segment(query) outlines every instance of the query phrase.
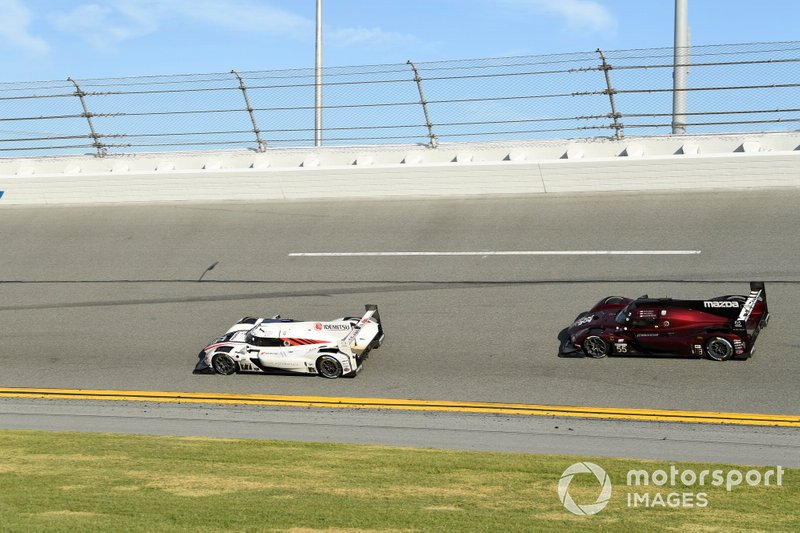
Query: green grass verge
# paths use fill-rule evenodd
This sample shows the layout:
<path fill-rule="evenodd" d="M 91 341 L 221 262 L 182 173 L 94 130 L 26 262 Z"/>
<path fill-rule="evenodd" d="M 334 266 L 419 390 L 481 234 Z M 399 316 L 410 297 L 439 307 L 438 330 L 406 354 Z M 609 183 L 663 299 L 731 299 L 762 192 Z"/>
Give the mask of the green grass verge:
<path fill-rule="evenodd" d="M 669 470 L 671 463 L 646 461 L 503 453 L 485 453 L 370 446 L 217 439 L 18 431 L 0 431 L 0 530 L 5 531 L 334 531 L 637 531 L 670 530 L 689 531 L 800 531 L 800 470 L 785 469 L 782 486 L 740 486 L 728 491 L 723 487 L 626 487 L 625 480 L 628 469 Z M 555 489 L 564 470 L 578 460 L 589 460 L 605 468 L 615 485 L 609 506 L 594 516 L 574 516 L 563 508 Z M 628 508 L 626 493 L 633 489 L 641 493 L 705 491 L 708 506 L 691 508 L 647 507 Z M 575 477 L 569 491 L 577 503 L 593 503 L 600 487 L 590 474 Z M 678 470 L 727 468 L 717 465 L 675 463 Z"/>

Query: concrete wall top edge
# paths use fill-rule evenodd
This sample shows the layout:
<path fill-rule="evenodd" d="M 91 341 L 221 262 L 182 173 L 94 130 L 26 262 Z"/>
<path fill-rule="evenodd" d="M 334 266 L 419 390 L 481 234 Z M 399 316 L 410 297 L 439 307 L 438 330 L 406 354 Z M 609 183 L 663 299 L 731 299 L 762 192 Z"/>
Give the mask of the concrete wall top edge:
<path fill-rule="evenodd" d="M 677 157 L 687 158 L 727 156 L 733 154 L 747 156 L 784 153 L 800 154 L 800 132 L 781 132 L 776 133 L 701 135 L 626 138 L 619 140 L 606 139 L 548 140 L 542 141 L 443 143 L 434 149 L 423 146 L 407 145 L 272 149 L 260 153 L 248 150 L 175 152 L 111 155 L 101 158 L 90 155 L 35 157 L 0 159 L 0 176 L 47 176 L 99 174 L 122 175 L 129 173 L 144 174 L 150 173 L 165 174 L 185 172 L 202 172 L 295 170 L 308 172 L 337 168 L 416 166 L 507 164 L 533 164 L 566 161 L 625 161 Z"/>

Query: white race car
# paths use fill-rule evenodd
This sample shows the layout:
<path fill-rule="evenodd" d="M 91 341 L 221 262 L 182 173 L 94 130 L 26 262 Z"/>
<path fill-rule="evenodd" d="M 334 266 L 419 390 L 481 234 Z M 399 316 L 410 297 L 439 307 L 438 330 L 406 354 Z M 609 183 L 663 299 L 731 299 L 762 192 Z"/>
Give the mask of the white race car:
<path fill-rule="evenodd" d="M 326 322 L 298 321 L 277 317 L 267 318 L 244 317 L 225 333 L 201 350 L 194 373 L 227 375 L 239 372 L 258 373 L 298 373 L 319 375 L 326 378 L 353 377 L 361 370 L 363 361 L 371 350 L 379 348 L 385 339 L 377 306 L 365 305 L 366 311 L 362 317 L 345 317 Z"/>

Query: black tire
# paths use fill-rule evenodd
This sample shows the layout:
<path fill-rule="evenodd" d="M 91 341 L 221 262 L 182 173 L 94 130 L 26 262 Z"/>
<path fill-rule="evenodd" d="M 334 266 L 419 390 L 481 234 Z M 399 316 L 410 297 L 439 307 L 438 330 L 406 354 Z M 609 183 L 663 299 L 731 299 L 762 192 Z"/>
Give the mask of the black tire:
<path fill-rule="evenodd" d="M 733 357 L 735 351 L 732 343 L 723 337 L 712 337 L 707 340 L 705 345 L 707 354 L 709 358 L 718 361 L 724 361 Z"/>
<path fill-rule="evenodd" d="M 582 346 L 584 352 L 588 357 L 597 358 L 602 358 L 607 356 L 610 351 L 610 345 L 602 338 L 596 335 L 590 335 L 583 341 Z"/>
<path fill-rule="evenodd" d="M 237 371 L 238 367 L 237 363 L 226 353 L 217 353 L 211 358 L 212 367 L 216 373 L 224 375 L 229 375 L 233 374 Z"/>
<path fill-rule="evenodd" d="M 316 365 L 318 373 L 321 376 L 328 379 L 335 379 L 342 376 L 343 370 L 340 362 L 332 355 L 322 355 L 317 360 Z"/>

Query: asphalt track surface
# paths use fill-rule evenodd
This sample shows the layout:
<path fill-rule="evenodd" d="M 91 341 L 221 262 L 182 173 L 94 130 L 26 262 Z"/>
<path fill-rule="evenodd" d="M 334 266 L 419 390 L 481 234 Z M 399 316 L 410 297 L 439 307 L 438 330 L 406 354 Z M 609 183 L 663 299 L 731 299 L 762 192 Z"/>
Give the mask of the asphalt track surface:
<path fill-rule="evenodd" d="M 429 399 L 787 414 L 800 412 L 800 305 L 800 190 L 652 194 L 614 194 L 517 198 L 144 206 L 7 208 L 0 210 L 0 314 L 3 366 L 0 386 L 183 391 Z M 701 298 L 732 293 L 747 293 L 749 280 L 766 280 L 772 318 L 751 360 L 723 362 L 685 358 L 612 357 L 601 360 L 556 358 L 558 332 L 604 295 Z M 371 356 L 358 378 L 333 380 L 301 376 L 199 376 L 191 374 L 198 350 L 243 315 L 274 315 L 312 320 L 359 314 L 365 303 L 378 303 L 387 334 L 386 344 Z M 596 251 L 679 250 L 701 252 L 683 255 L 502 256 L 489 251 Z M 488 252 L 466 256 L 299 257 L 289 254 L 307 252 L 399 252 Z M 206 267 L 218 264 L 198 282 Z"/>
<path fill-rule="evenodd" d="M 0 403 L 0 428 L 20 429 L 123 433 L 370 444 L 478 451 L 493 451 L 633 458 L 769 466 L 800 467 L 800 446 L 796 428 L 757 427 L 634 421 L 569 419 L 550 417 L 441 412 L 384 411 L 210 404 L 190 406 L 158 403 L 15 399 L 1 398 Z"/>

